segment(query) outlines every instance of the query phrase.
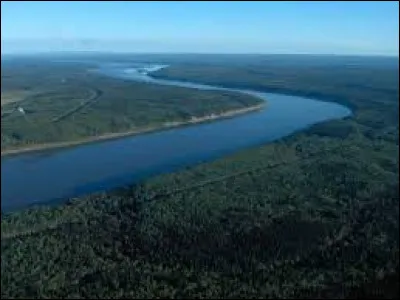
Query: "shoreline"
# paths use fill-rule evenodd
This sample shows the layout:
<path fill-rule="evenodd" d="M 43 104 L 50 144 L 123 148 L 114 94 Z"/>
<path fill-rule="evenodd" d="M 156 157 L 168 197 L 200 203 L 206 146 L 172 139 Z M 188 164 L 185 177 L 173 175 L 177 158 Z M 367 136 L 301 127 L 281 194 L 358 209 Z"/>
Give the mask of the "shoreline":
<path fill-rule="evenodd" d="M 262 103 L 257 105 L 228 111 L 218 114 L 213 114 L 201 117 L 192 117 L 192 119 L 185 121 L 170 121 L 158 126 L 149 127 L 145 127 L 141 129 L 132 130 L 124 132 L 112 133 L 107 133 L 102 135 L 90 137 L 73 141 L 39 144 L 33 146 L 22 148 L 12 149 L 1 151 L 1 156 L 2 158 L 15 155 L 32 152 L 38 152 L 47 150 L 67 148 L 87 144 L 122 138 L 125 137 L 137 135 L 166 130 L 180 127 L 189 126 L 192 124 L 197 124 L 210 122 L 232 117 L 260 110 L 265 107 L 266 103 Z"/>

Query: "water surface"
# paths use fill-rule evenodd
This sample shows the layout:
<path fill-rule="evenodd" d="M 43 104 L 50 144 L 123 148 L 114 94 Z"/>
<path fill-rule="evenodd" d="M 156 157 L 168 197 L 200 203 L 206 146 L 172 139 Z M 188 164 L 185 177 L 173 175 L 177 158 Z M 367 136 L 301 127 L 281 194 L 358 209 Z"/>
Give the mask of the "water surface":
<path fill-rule="evenodd" d="M 152 65 L 147 68 L 128 67 L 118 64 L 107 64 L 94 71 L 110 76 L 133 80 L 200 89 L 214 89 L 244 92 L 268 101 L 265 109 L 255 112 L 209 123 L 199 124 L 141 135 L 77 146 L 70 148 L 5 157 L 1 159 L 1 210 L 5 212 L 24 208 L 31 205 L 65 199 L 83 194 L 129 184 L 157 174 L 173 171 L 202 162 L 209 161 L 240 150 L 273 141 L 319 122 L 346 117 L 351 114 L 350 109 L 339 104 L 314 100 L 302 97 L 284 95 L 248 90 L 231 89 L 171 80 L 154 79 L 146 74 L 163 66 Z"/>

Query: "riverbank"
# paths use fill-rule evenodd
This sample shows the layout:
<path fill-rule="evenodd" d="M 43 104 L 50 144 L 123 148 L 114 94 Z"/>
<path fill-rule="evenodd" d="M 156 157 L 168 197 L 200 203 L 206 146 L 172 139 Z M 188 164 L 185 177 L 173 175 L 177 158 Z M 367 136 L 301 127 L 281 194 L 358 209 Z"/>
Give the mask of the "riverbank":
<path fill-rule="evenodd" d="M 175 121 L 167 122 L 160 126 L 146 127 L 125 132 L 113 133 L 106 134 L 73 141 L 41 144 L 29 147 L 12 149 L 1 151 L 1 157 L 3 157 L 25 153 L 56 149 L 63 148 L 67 148 L 80 145 L 115 139 L 121 138 L 133 135 L 138 135 L 153 132 L 174 128 L 179 127 L 188 126 L 192 124 L 196 124 L 210 122 L 222 119 L 228 118 L 260 110 L 265 107 L 265 103 L 239 109 L 231 110 L 218 114 L 213 114 L 201 117 L 193 117 L 189 120 L 185 121 Z"/>

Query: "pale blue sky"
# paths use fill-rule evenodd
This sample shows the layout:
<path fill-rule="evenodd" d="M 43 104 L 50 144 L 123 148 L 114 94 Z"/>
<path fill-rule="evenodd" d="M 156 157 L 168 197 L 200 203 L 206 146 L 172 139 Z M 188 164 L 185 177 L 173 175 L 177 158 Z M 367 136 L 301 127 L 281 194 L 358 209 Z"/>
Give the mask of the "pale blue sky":
<path fill-rule="evenodd" d="M 371 55 L 398 55 L 399 47 L 399 5 L 397 1 L 387 2 L 236 2 L 127 2 L 120 1 L 100 2 L 73 1 L 68 2 L 47 2 L 1 1 L 1 52 L 23 52 L 84 50 L 138 52 L 182 52 L 209 53 L 293 53 Z"/>

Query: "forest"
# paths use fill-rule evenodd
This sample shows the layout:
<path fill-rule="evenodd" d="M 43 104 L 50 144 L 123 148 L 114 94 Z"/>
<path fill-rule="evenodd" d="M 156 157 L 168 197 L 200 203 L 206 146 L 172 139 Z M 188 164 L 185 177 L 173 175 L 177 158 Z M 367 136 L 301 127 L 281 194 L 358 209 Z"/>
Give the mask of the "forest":
<path fill-rule="evenodd" d="M 25 148 L 31 146 L 59 142 L 73 142 L 112 133 L 137 132 L 150 129 L 163 129 L 167 123 L 188 121 L 193 117 L 202 117 L 259 105 L 262 101 L 252 96 L 228 92 L 206 91 L 135 82 L 108 77 L 88 70 L 93 69 L 93 65 L 89 63 L 58 63 L 47 60 L 30 58 L 32 59 L 10 60 L 2 61 L 1 88 L 2 97 L 1 138 L 1 150 L 5 150 Z M 23 115 L 17 108 L 23 107 Z"/>
<path fill-rule="evenodd" d="M 156 76 L 237 87 L 250 87 L 262 90 L 308 96 L 349 105 L 353 110 L 353 117 L 321 123 L 277 141 L 174 173 L 158 176 L 134 185 L 71 199 L 61 206 L 40 206 L 8 214 L 1 214 L 1 298 L 220 298 L 389 299 L 398 299 L 399 245 L 399 141 L 398 107 L 399 103 L 398 60 L 386 58 L 318 57 L 289 57 L 283 60 L 273 56 L 236 57 L 202 56 L 197 64 L 193 57 L 167 57 L 162 62 L 160 57 L 153 57 L 157 62 L 170 63 L 175 59 L 175 66 L 157 72 Z"/>

